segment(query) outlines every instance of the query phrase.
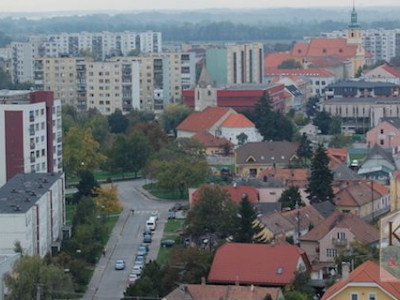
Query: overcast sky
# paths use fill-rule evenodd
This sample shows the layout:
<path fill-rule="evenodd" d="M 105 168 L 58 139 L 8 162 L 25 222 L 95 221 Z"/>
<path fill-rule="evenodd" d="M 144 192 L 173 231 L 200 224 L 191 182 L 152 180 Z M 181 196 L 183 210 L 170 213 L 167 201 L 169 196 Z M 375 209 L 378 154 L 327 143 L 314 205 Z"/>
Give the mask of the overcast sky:
<path fill-rule="evenodd" d="M 123 11 L 130 10 L 138 10 L 193 9 L 216 8 L 235 8 L 286 7 L 329 6 L 338 7 L 336 6 L 348 7 L 352 5 L 352 0 L 82 0 L 0 0 L 0 11 L 5 12 L 53 11 L 70 10 L 119 10 Z M 379 6 L 400 6 L 400 0 L 356 0 L 356 7 Z"/>

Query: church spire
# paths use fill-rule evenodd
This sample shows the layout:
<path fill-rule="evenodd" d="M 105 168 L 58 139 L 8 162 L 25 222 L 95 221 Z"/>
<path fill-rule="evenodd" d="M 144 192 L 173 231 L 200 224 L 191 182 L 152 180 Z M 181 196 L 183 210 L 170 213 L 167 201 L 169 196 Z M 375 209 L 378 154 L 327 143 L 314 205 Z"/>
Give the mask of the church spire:
<path fill-rule="evenodd" d="M 357 12 L 355 8 L 355 0 L 353 0 L 353 8 L 351 14 L 351 21 L 349 25 L 349 28 L 353 29 L 358 28 L 360 28 L 360 26 L 358 22 L 358 17 Z"/>

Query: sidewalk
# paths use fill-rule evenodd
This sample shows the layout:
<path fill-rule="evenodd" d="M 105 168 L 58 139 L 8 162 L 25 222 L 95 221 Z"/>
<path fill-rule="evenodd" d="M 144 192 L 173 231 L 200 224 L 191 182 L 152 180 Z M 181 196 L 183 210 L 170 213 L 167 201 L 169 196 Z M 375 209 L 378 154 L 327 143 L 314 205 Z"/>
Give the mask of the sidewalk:
<path fill-rule="evenodd" d="M 105 255 L 106 256 L 102 256 L 95 267 L 95 270 L 93 274 L 84 297 L 82 299 L 86 300 L 90 300 L 95 299 L 97 291 L 96 287 L 98 287 L 103 277 L 106 268 L 110 262 L 112 255 L 119 240 L 121 236 L 121 234 L 130 215 L 130 211 L 128 209 L 124 208 L 120 215 L 119 219 L 114 227 L 109 240 L 106 246 L 107 251 Z"/>

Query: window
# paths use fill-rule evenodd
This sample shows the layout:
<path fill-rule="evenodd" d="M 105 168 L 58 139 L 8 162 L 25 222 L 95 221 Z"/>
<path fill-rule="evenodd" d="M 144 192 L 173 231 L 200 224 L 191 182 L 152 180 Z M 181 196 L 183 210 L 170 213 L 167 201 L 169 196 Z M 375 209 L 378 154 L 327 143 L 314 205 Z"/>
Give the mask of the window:
<path fill-rule="evenodd" d="M 353 293 L 350 295 L 350 299 L 353 300 L 359 300 L 358 293 Z"/>
<path fill-rule="evenodd" d="M 326 251 L 327 258 L 328 257 L 336 257 L 337 255 L 337 250 L 333 248 L 328 248 Z"/>
<path fill-rule="evenodd" d="M 380 133 L 383 134 L 384 134 L 384 129 L 380 129 Z"/>
<path fill-rule="evenodd" d="M 380 140 L 380 145 L 384 145 L 384 140 Z"/>
<path fill-rule="evenodd" d="M 343 232 L 338 232 L 337 234 L 337 238 L 340 240 L 344 240 L 345 238 L 345 233 Z"/>
<path fill-rule="evenodd" d="M 377 298 L 376 293 L 369 293 L 368 296 L 368 300 L 377 300 Z"/>

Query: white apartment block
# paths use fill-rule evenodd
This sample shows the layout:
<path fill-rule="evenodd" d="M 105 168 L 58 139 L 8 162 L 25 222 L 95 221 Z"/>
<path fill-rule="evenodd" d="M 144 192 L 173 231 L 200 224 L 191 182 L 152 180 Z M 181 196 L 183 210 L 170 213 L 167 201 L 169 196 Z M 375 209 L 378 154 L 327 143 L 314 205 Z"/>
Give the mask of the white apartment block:
<path fill-rule="evenodd" d="M 34 58 L 39 55 L 39 49 L 40 43 L 35 41 L 31 42 L 11 42 L 11 70 L 12 68 L 11 76 L 14 83 L 33 82 L 34 68 Z"/>
<path fill-rule="evenodd" d="M 162 51 L 162 47 L 161 32 L 156 32 L 149 31 L 145 32 L 139 33 L 139 42 L 140 52 L 145 53 L 158 53 Z"/>
<path fill-rule="evenodd" d="M 133 109 L 140 109 L 140 88 L 139 63 L 134 61 L 123 62 L 119 61 L 109 62 L 93 62 L 87 63 L 86 74 L 87 83 L 86 96 L 88 109 L 94 108 L 107 115 L 111 114 L 118 109 L 125 113 L 129 112 Z"/>
<path fill-rule="evenodd" d="M 92 60 L 91 58 L 75 57 L 46 57 L 35 59 L 34 70 L 34 86 L 35 90 L 48 91 L 53 91 L 55 98 L 61 100 L 61 105 L 70 105 L 75 107 L 79 110 L 86 110 L 86 65 Z"/>
<path fill-rule="evenodd" d="M 38 255 L 43 258 L 62 238 L 62 231 L 65 224 L 65 204 L 64 175 L 60 173 L 48 173 L 40 174 L 31 173 L 27 174 L 19 174 L 15 176 L 2 187 L 0 189 L 0 253 L 9 253 L 13 251 L 15 242 L 20 242 L 25 254 L 30 255 Z"/>
<path fill-rule="evenodd" d="M 227 45 L 227 85 L 246 84 L 248 83 L 253 84 L 259 84 L 263 83 L 263 68 L 264 70 L 263 61 L 264 57 L 263 50 L 263 43 L 250 43 L 248 44 L 243 44 Z"/>
<path fill-rule="evenodd" d="M 0 187 L 18 173 L 28 173 L 33 172 L 37 173 L 62 172 L 62 139 L 61 116 L 61 102 L 58 100 L 54 100 L 52 92 L 11 91 L 2 90 L 0 94 L 2 101 L 0 104 Z"/>
<path fill-rule="evenodd" d="M 400 55 L 400 29 L 394 29 L 390 30 L 382 29 L 369 29 L 365 30 L 362 30 L 362 43 L 365 49 L 371 53 L 373 57 L 373 62 L 375 63 L 381 60 L 390 61 L 394 57 Z M 346 34 L 347 30 L 341 31 L 335 31 L 322 34 L 329 38 L 346 38 Z"/>

